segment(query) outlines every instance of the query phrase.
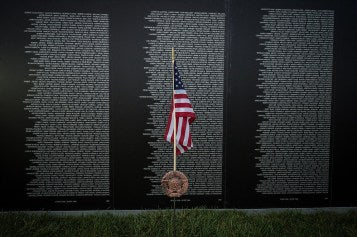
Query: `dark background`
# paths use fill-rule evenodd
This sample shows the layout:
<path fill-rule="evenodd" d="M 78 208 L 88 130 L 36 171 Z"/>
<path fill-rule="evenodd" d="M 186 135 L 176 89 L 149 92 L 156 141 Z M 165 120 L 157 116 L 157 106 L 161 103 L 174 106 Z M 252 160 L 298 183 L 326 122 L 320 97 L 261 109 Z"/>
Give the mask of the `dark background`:
<path fill-rule="evenodd" d="M 356 107 L 357 97 L 354 91 L 357 85 L 356 78 L 356 51 L 357 36 L 356 23 L 356 4 L 351 1 L 279 1 L 275 0 L 265 1 L 252 0 L 254 1 L 230 1 L 229 32 L 231 41 L 229 47 L 229 65 L 227 81 L 226 122 L 226 188 L 227 192 L 226 199 L 228 206 L 241 207 L 273 207 L 284 206 L 288 207 L 311 206 L 345 206 L 356 205 L 357 199 L 357 173 L 354 147 L 356 143 Z M 255 138 L 258 120 L 256 113 L 258 106 L 254 101 L 255 96 L 258 92 L 257 85 L 258 64 L 255 60 L 257 51 L 261 51 L 258 45 L 258 38 L 254 36 L 260 32 L 261 8 L 269 8 L 326 9 L 335 10 L 335 19 L 333 71 L 333 85 L 331 123 L 330 187 L 328 200 L 324 199 L 326 195 L 299 195 L 299 201 L 279 201 L 280 195 L 260 195 L 253 191 L 258 180 L 255 175 L 257 171 L 251 158 L 257 155 L 254 150 L 256 142 Z"/>
<path fill-rule="evenodd" d="M 147 137 L 142 136 L 149 112 L 144 100 L 139 99 L 147 79 L 144 70 L 146 56 L 143 47 L 148 36 L 144 28 L 144 18 L 151 10 L 201 11 L 208 12 L 226 12 L 225 98 L 224 123 L 224 181 L 222 185 L 224 203 L 218 205 L 208 196 L 190 196 L 191 201 L 182 206 L 202 206 L 228 208 L 334 206 L 357 206 L 357 175 L 355 147 L 357 143 L 356 91 L 357 86 L 356 61 L 357 26 L 356 21 L 356 3 L 349 1 L 294 0 L 290 1 L 274 0 L 267 1 L 201 0 L 192 1 L 162 0 L 115 1 L 101 0 L 77 1 L 46 1 L 7 1 L 0 3 L 0 142 L 2 147 L 0 154 L 0 208 L 8 210 L 46 209 L 50 210 L 87 209 L 130 209 L 163 208 L 171 205 L 167 197 L 149 197 L 145 195 L 150 190 L 150 184 L 145 181 L 143 167 L 147 166 L 149 161 L 145 158 L 150 154 Z M 23 11 L 43 11 L 108 13 L 110 21 L 110 150 L 111 188 L 110 203 L 104 202 L 108 197 L 96 197 L 90 198 L 72 197 L 78 202 L 73 204 L 55 204 L 52 198 L 28 198 L 25 194 L 25 184 L 31 179 L 25 173 L 29 158 L 25 154 L 25 129 L 29 124 L 23 103 L 28 89 L 23 81 L 27 76 L 28 71 L 24 47 L 28 42 L 23 31 L 28 23 Z M 254 101 L 257 91 L 258 66 L 255 53 L 259 51 L 257 34 L 260 30 L 261 11 L 262 7 L 279 8 L 326 9 L 335 9 L 334 55 L 331 138 L 330 179 L 329 199 L 324 201 L 324 195 L 301 195 L 299 201 L 281 202 L 278 195 L 259 195 L 254 190 L 258 180 L 255 162 L 251 158 L 256 147 L 255 139 L 258 120 L 256 112 L 258 106 Z"/>

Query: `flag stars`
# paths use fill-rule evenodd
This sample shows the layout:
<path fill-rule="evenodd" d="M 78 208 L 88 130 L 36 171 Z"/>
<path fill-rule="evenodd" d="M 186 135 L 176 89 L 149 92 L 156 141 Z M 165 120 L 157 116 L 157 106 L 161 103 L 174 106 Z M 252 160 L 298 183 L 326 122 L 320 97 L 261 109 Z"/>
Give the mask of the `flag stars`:
<path fill-rule="evenodd" d="M 176 62 L 174 62 L 175 66 L 174 64 L 175 71 L 174 69 L 174 89 L 177 90 L 183 90 L 185 89 L 182 80 L 181 82 L 181 77 L 176 65 Z"/>

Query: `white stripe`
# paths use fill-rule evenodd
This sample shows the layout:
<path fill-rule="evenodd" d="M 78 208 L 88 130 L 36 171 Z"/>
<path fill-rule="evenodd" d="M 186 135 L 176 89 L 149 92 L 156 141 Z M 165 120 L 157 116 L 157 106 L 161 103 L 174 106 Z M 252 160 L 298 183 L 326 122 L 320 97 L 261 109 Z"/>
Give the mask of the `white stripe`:
<path fill-rule="evenodd" d="M 181 145 L 179 144 L 178 143 L 176 147 L 178 148 L 176 149 L 179 149 L 181 153 L 184 153 L 185 151 Z"/>
<path fill-rule="evenodd" d="M 185 136 L 183 141 L 183 145 L 186 146 L 187 146 L 189 137 L 189 126 L 188 117 L 186 120 L 186 125 Z"/>
<path fill-rule="evenodd" d="M 188 99 L 175 99 L 175 104 L 180 103 L 190 103 L 190 100 Z"/>
<path fill-rule="evenodd" d="M 173 122 L 174 122 L 173 118 L 173 114 L 172 112 L 170 125 L 168 133 L 166 140 L 166 141 L 171 142 L 171 138 L 173 133 Z"/>
<path fill-rule="evenodd" d="M 193 109 L 191 108 L 175 108 L 176 112 L 190 112 L 194 113 Z"/>
<path fill-rule="evenodd" d="M 174 93 L 177 94 L 187 94 L 185 90 L 183 89 L 179 90 L 174 90 Z"/>
<path fill-rule="evenodd" d="M 179 142 L 181 135 L 182 126 L 183 118 L 181 117 L 179 117 L 178 123 L 178 127 L 176 133 L 176 144 L 179 144 Z"/>

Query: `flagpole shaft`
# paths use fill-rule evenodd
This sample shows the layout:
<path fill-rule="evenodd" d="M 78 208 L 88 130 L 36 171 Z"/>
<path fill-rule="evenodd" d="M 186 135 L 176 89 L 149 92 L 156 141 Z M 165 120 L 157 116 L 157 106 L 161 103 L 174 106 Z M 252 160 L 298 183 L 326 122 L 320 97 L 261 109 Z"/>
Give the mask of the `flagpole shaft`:
<path fill-rule="evenodd" d="M 173 109 L 173 113 L 174 135 L 174 145 L 173 152 L 174 156 L 173 165 L 173 170 L 176 171 L 176 118 L 175 103 L 175 99 L 174 94 L 175 96 L 174 89 L 175 91 L 174 80 L 175 77 L 174 72 L 174 62 L 175 58 L 174 53 L 174 49 L 172 46 L 172 87 Z"/>

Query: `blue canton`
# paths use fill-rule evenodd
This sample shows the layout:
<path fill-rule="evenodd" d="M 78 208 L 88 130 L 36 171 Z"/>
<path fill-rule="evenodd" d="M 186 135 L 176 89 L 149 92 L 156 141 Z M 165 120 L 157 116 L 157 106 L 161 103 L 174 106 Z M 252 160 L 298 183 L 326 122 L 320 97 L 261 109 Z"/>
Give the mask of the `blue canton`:
<path fill-rule="evenodd" d="M 183 84 L 181 80 L 181 78 L 176 65 L 176 60 L 174 63 L 174 77 L 175 81 L 174 86 L 175 86 L 175 90 L 181 90 L 185 89 Z"/>

